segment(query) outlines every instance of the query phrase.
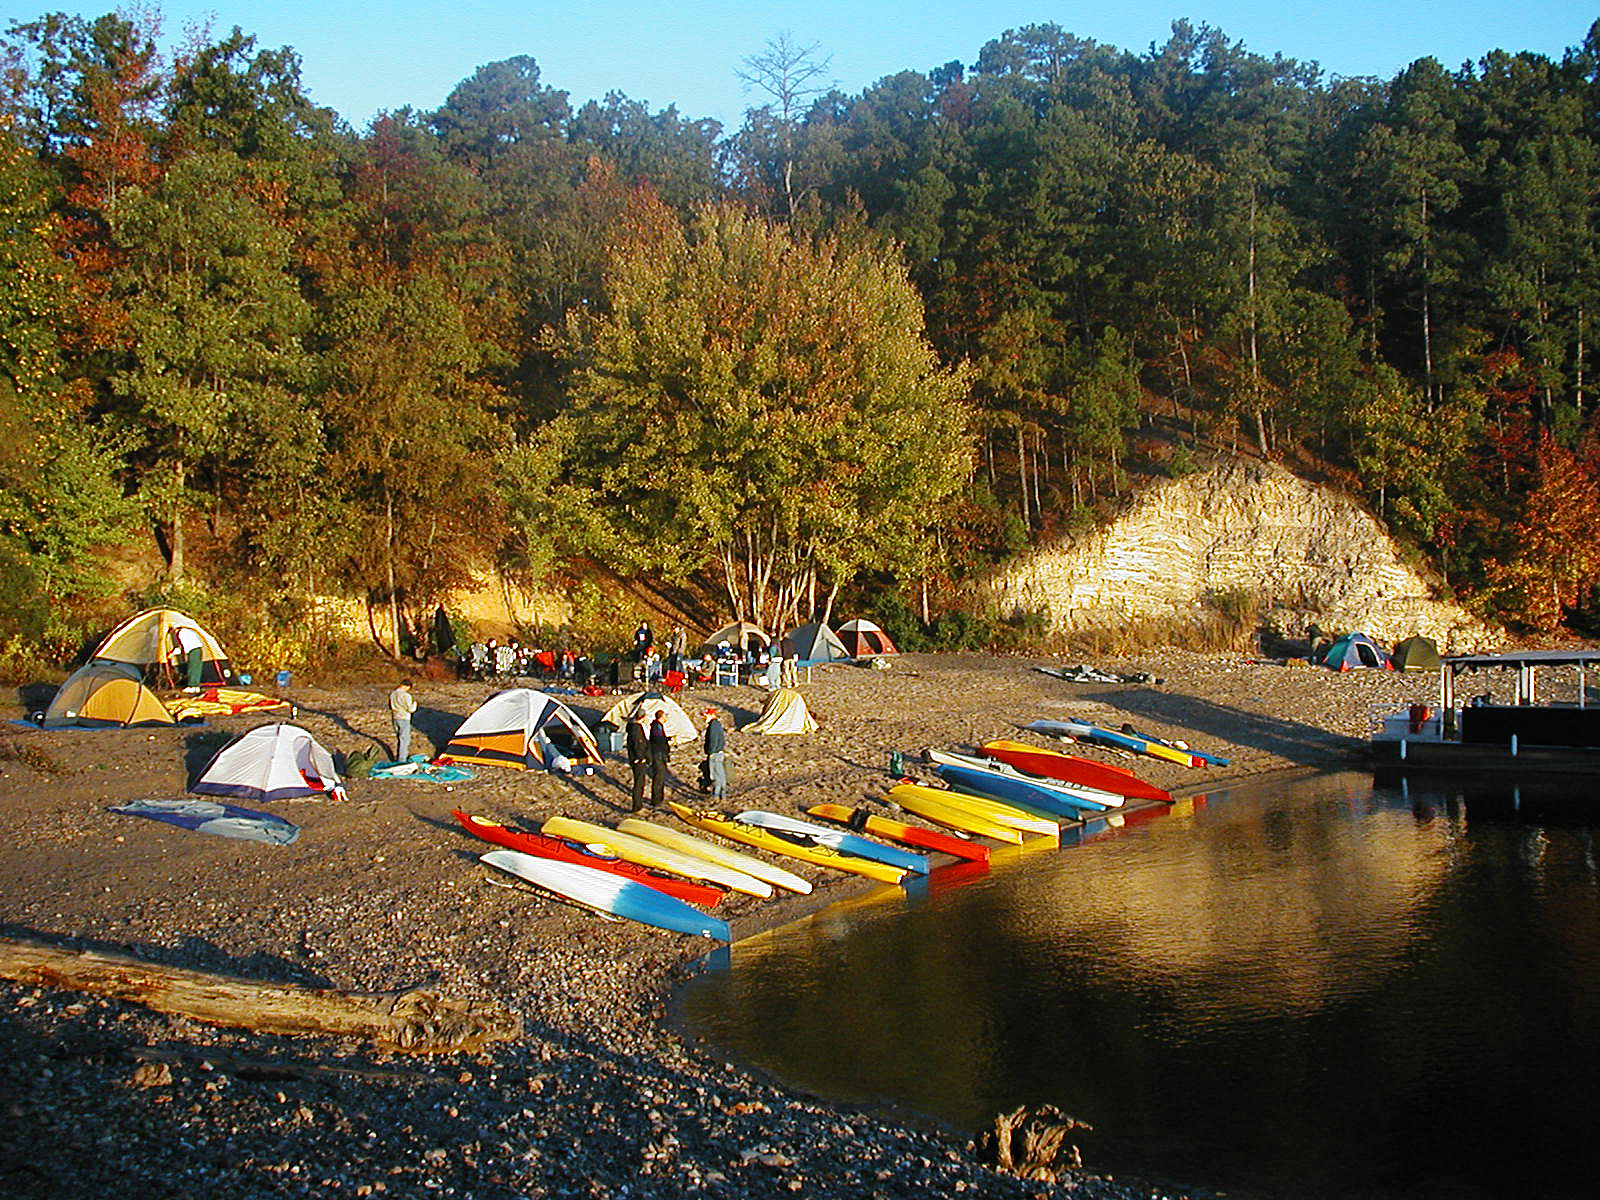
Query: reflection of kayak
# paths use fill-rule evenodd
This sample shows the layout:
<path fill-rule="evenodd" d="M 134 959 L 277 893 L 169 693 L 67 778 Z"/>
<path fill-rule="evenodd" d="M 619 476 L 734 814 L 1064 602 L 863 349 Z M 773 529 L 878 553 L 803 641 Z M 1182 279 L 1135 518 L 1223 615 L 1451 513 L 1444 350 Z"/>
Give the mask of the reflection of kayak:
<path fill-rule="evenodd" d="M 811 805 L 807 811 L 812 815 L 923 850 L 945 853 L 957 858 L 974 861 L 987 861 L 989 852 L 987 847 L 967 839 L 905 823 L 872 813 L 863 808 L 827 803 Z"/>
<path fill-rule="evenodd" d="M 811 882 L 778 866 L 677 829 L 669 828 L 641 818 L 631 817 L 618 822 L 619 831 L 635 835 L 669 848 L 700 857 L 800 894 L 810 894 L 814 888 Z"/>
<path fill-rule="evenodd" d="M 1123 797 L 1054 781 L 1027 776 L 1004 763 L 935 751 L 929 751 L 936 763 L 934 770 L 946 783 L 965 791 L 974 791 L 1033 810 L 1070 820 L 1081 819 L 1085 814 L 1100 813 L 1115 805 L 1105 802 L 1113 799 L 1119 807 Z"/>
<path fill-rule="evenodd" d="M 990 864 L 986 861 L 957 861 L 934 868 L 926 879 L 929 895 L 935 895 L 964 886 L 987 876 Z"/>
<path fill-rule="evenodd" d="M 621 857 L 648 867 L 715 884 L 762 898 L 772 896 L 772 885 L 744 873 L 599 824 L 556 815 L 546 820 L 540 828 L 545 834 L 588 845 L 598 845 Z"/>
<path fill-rule="evenodd" d="M 747 810 L 738 814 L 734 819 L 766 829 L 808 838 L 820 845 L 827 846 L 845 853 L 899 867 L 918 875 L 927 875 L 929 868 L 927 856 L 883 844 L 850 832 L 763 810 Z"/>
<path fill-rule="evenodd" d="M 706 915 L 667 894 L 595 868 L 540 857 L 502 848 L 482 855 L 480 861 L 534 884 L 561 897 L 597 911 L 665 929 L 713 938 L 726 942 L 732 940 L 727 922 Z"/>
<path fill-rule="evenodd" d="M 687 823 L 737 842 L 811 863 L 872 878 L 889 883 L 901 883 L 907 873 L 904 869 L 865 859 L 843 854 L 829 847 L 747 824 L 717 810 L 697 810 L 673 801 L 668 801 L 668 807 Z"/>
<path fill-rule="evenodd" d="M 655 889 L 683 901 L 708 907 L 716 905 L 725 894 L 722 889 L 649 870 L 637 864 L 617 858 L 604 857 L 555 837 L 513 830 L 496 822 L 455 810 L 452 814 L 467 831 L 490 843 L 532 855 L 594 868 Z"/>
<path fill-rule="evenodd" d="M 983 744 L 980 748 L 985 755 L 1006 763 L 1020 770 L 1083 785 L 1118 794 L 1130 799 L 1147 799 L 1171 802 L 1170 793 L 1142 780 L 1129 769 L 1015 741 L 997 739 Z"/>

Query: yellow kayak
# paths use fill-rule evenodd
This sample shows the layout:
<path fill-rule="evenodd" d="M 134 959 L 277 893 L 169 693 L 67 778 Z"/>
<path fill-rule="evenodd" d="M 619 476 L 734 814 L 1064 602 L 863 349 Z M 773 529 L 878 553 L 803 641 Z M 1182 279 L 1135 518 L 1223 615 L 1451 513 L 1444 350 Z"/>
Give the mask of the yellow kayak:
<path fill-rule="evenodd" d="M 907 873 L 905 869 L 867 859 L 841 853 L 828 847 L 784 836 L 779 833 L 738 821 L 723 812 L 712 810 L 697 810 L 670 800 L 667 805 L 686 823 L 740 843 L 807 862 L 861 875 L 888 883 L 901 883 Z"/>
<path fill-rule="evenodd" d="M 1020 844 L 1023 840 L 1021 831 L 1000 824 L 974 811 L 947 802 L 952 793 L 911 784 L 897 784 L 888 791 L 887 799 L 905 810 L 944 827 L 1010 844 Z"/>
<path fill-rule="evenodd" d="M 771 884 L 740 871 L 598 824 L 560 816 L 548 818 L 541 826 L 541 833 L 585 845 L 602 847 L 619 858 L 655 869 L 713 883 L 757 897 L 768 898 L 773 894 Z"/>
<path fill-rule="evenodd" d="M 1020 843 L 1023 833 L 1059 840 L 1060 826 L 1056 822 L 1021 810 L 1002 802 L 955 791 L 914 784 L 898 784 L 889 790 L 888 798 L 907 810 L 926 816 L 931 812 L 940 812 L 967 820 L 981 821 L 991 828 L 980 831 L 986 836 L 1014 844 Z M 1014 837 L 1000 836 L 991 831 L 994 827 L 1018 835 Z"/>
<path fill-rule="evenodd" d="M 679 830 L 670 828 L 640 818 L 630 817 L 618 822 L 618 831 L 638 836 L 665 847 L 707 860 L 801 894 L 809 894 L 814 890 L 811 882 L 780 867 Z"/>

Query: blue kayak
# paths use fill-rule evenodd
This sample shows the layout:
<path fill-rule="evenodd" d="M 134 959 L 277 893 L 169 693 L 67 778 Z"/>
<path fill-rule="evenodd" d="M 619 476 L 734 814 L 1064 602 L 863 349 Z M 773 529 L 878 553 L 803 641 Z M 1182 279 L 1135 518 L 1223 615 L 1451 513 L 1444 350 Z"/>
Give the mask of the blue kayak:
<path fill-rule="evenodd" d="M 952 763 L 939 763 L 933 768 L 936 774 L 953 787 L 972 790 L 997 799 L 1020 804 L 1030 809 L 1073 820 L 1081 819 L 1084 815 L 1106 812 L 1106 806 L 1090 800 L 1068 794 L 1015 776 Z"/>
<path fill-rule="evenodd" d="M 1083 722 L 1070 720 L 1034 720 L 1022 728 L 1051 736 L 1071 738 L 1100 744 L 1137 753 L 1147 752 L 1148 738 L 1131 736 Z"/>
<path fill-rule="evenodd" d="M 883 863 L 920 875 L 929 874 L 929 864 L 927 856 L 883 844 L 850 832 L 763 810 L 748 810 L 737 815 L 736 819 L 745 823 L 777 832 L 797 835 L 842 853 Z"/>
<path fill-rule="evenodd" d="M 726 942 L 732 940 L 728 924 L 654 888 L 591 867 L 544 858 L 504 848 L 480 855 L 480 861 L 585 907 L 610 915 L 681 933 L 703 936 Z"/>
<path fill-rule="evenodd" d="M 1073 720 L 1037 720 L 1027 724 L 1024 728 L 1051 736 L 1064 737 L 1130 751 L 1175 762 L 1188 767 L 1198 767 L 1206 765 L 1228 765 L 1228 759 L 1203 753 L 1167 740 L 1135 732 L 1116 731 Z"/>

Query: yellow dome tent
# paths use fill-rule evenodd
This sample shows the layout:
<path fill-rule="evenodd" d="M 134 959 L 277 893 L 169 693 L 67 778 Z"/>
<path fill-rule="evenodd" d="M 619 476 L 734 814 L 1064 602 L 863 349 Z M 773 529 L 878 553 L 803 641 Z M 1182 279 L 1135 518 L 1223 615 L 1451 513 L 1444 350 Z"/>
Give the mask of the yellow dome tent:
<path fill-rule="evenodd" d="M 143 611 L 127 619 L 110 632 L 91 655 L 91 662 L 111 662 L 132 665 L 146 678 L 171 687 L 220 685 L 230 681 L 231 671 L 227 656 L 217 638 L 192 618 L 176 610 L 162 608 Z"/>
<path fill-rule="evenodd" d="M 743 727 L 743 732 L 766 734 L 800 734 L 816 732 L 818 726 L 810 714 L 802 694 L 793 689 L 779 688 L 770 695 L 763 711 L 757 721 Z"/>
<path fill-rule="evenodd" d="M 155 694 L 145 687 L 136 668 L 125 663 L 93 662 L 78 669 L 62 684 L 44 715 L 42 723 L 47 729 L 76 726 L 113 727 L 153 724 L 173 725 L 176 720 Z"/>
<path fill-rule="evenodd" d="M 658 710 L 663 712 L 663 725 L 670 743 L 674 745 L 686 745 L 698 741 L 699 733 L 689 716 L 672 698 L 650 692 L 642 692 L 622 698 L 604 714 L 600 721 L 620 730 L 642 710 L 646 716 L 647 724 Z"/>

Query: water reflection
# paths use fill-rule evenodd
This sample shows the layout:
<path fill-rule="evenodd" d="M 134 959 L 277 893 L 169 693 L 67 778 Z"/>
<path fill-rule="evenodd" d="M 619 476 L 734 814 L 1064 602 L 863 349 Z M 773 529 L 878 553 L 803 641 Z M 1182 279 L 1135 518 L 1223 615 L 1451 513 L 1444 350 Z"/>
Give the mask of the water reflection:
<path fill-rule="evenodd" d="M 1558 1190 L 1575 1182 L 1600 1105 L 1589 1082 L 1600 1063 L 1595 1021 L 1600 1014 L 1600 922 L 1592 828 L 1530 819 L 1526 798 L 1505 804 L 1474 787 L 1373 787 L 1370 778 L 1340 776 L 1177 804 L 1161 819 L 1129 822 L 1067 849 L 997 854 L 990 867 L 906 894 L 887 887 L 732 947 L 729 969 L 699 978 L 679 998 L 683 1019 L 730 1053 L 841 1102 L 893 1102 L 970 1133 L 1016 1103 L 1052 1103 L 1098 1126 L 1084 1144 L 1092 1165 L 1260 1195 L 1491 1195 L 1539 1181 Z"/>

